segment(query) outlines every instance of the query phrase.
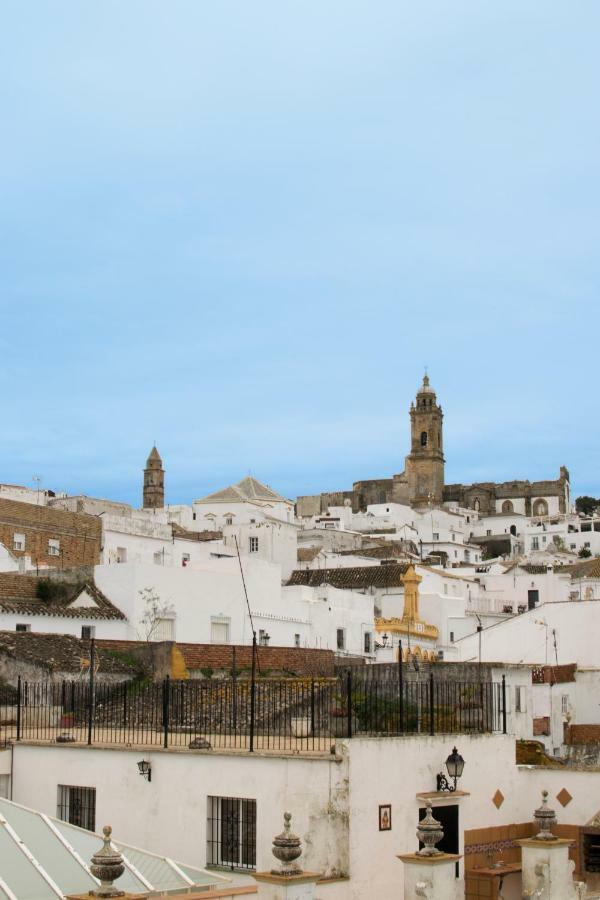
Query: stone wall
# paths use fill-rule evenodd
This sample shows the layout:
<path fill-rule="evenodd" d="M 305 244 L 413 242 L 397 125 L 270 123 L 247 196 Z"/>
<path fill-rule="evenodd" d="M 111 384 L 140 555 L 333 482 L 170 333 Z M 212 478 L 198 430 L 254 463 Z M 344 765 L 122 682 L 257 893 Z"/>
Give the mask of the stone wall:
<path fill-rule="evenodd" d="M 16 558 L 29 556 L 34 564 L 64 568 L 83 565 L 95 565 L 99 563 L 102 537 L 102 523 L 99 517 L 8 500 L 0 498 L 0 541 Z M 15 533 L 25 536 L 25 547 L 21 550 L 14 550 Z M 49 540 L 57 540 L 60 546 L 58 555 L 49 555 Z"/>

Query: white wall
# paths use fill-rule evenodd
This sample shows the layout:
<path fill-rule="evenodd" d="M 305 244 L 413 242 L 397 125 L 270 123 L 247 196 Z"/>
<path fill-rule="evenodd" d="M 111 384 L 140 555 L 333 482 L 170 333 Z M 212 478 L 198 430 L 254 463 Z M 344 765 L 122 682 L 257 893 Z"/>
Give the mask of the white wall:
<path fill-rule="evenodd" d="M 318 896 L 324 900 L 362 900 L 366 897 L 403 899 L 402 866 L 396 854 L 417 850 L 416 828 L 419 808 L 425 805 L 417 793 L 435 790 L 435 778 L 455 744 L 466 762 L 459 788 L 465 796 L 448 795 L 433 802 L 459 806 L 459 850 L 463 849 L 463 830 L 531 821 L 534 809 L 540 804 L 542 788 L 548 790 L 560 823 L 582 825 L 598 812 L 597 771 L 538 768 L 514 765 L 514 737 L 498 735 L 419 736 L 396 738 L 358 738 L 337 742 L 337 756 L 307 758 L 230 752 L 193 753 L 153 750 L 15 745 L 13 768 L 13 800 L 55 816 L 58 784 L 97 787 L 97 828 L 109 822 L 117 839 L 199 865 L 206 863 L 207 796 L 247 797 L 257 800 L 257 868 L 271 868 L 271 840 L 280 831 L 283 810 L 293 813 L 292 825 L 304 842 L 304 867 L 326 873 L 349 870 L 350 881 L 319 885 Z M 378 831 L 378 805 L 392 805 L 392 831 Z M 138 775 L 137 762 L 142 756 L 152 763 L 152 780 L 150 784 Z M 563 787 L 574 797 L 565 810 L 554 798 Z M 505 800 L 498 809 L 491 800 L 499 789 Z M 463 888 L 457 883 L 457 899 Z"/>
<path fill-rule="evenodd" d="M 82 626 L 93 626 L 95 630 L 95 637 L 99 639 L 126 639 L 129 635 L 129 626 L 127 620 L 107 619 L 100 619 L 84 617 L 71 618 L 67 617 L 0 612 L 0 631 L 14 631 L 17 624 L 29 624 L 31 632 L 65 634 L 69 634 L 80 638 Z"/>
<path fill-rule="evenodd" d="M 569 601 L 542 604 L 535 609 L 513 617 L 482 631 L 482 661 L 515 663 L 524 662 L 542 664 L 555 662 L 552 629 L 556 630 L 558 660 L 560 664 L 575 662 L 584 667 L 595 667 L 598 660 L 598 619 L 600 608 L 595 601 Z M 477 634 L 460 639 L 456 644 L 463 661 L 477 659 L 478 649 Z M 547 622 L 547 626 L 539 622 Z"/>

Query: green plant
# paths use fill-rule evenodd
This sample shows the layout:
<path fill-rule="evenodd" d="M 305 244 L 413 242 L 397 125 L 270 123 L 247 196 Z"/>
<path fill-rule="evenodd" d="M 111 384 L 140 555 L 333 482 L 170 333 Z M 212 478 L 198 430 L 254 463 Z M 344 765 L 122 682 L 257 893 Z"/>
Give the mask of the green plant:
<path fill-rule="evenodd" d="M 214 672 L 213 668 L 209 667 L 205 667 L 207 668 L 201 668 L 200 671 L 205 678 L 210 680 L 213 676 Z"/>
<path fill-rule="evenodd" d="M 578 557 L 584 559 L 589 558 L 593 555 L 592 554 L 590 549 L 584 546 L 579 550 Z"/>

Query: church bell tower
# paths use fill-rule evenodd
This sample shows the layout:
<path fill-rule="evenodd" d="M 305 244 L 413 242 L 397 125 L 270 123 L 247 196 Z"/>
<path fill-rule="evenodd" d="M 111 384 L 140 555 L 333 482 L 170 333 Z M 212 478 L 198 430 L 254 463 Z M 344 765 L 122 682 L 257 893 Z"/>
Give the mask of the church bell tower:
<path fill-rule="evenodd" d="M 143 498 L 143 509 L 160 509 L 164 508 L 164 471 L 161 458 L 156 447 L 157 446 L 153 446 L 146 463 L 146 467 L 144 471 Z"/>
<path fill-rule="evenodd" d="M 408 499 L 411 506 L 415 507 L 438 506 L 442 505 L 444 480 L 443 431 L 443 409 L 438 405 L 435 392 L 430 385 L 428 376 L 425 374 L 422 385 L 410 410 L 411 426 L 411 452 L 406 458 L 406 466 L 405 470 L 408 484 Z"/>

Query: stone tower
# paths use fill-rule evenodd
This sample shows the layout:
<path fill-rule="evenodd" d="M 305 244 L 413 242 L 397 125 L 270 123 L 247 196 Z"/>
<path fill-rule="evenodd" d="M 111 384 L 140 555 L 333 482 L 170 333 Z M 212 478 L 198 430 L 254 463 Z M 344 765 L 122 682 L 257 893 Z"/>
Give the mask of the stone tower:
<path fill-rule="evenodd" d="M 412 507 L 437 506 L 442 505 L 444 480 L 443 431 L 443 417 L 442 408 L 437 404 L 436 395 L 429 382 L 429 378 L 425 374 L 421 387 L 416 396 L 416 403 L 412 403 L 410 411 L 411 425 L 411 451 L 407 457 L 405 470 L 408 488 L 408 501 Z"/>
<path fill-rule="evenodd" d="M 143 508 L 156 509 L 164 507 L 164 471 L 161 458 L 157 450 L 156 446 L 153 446 L 146 463 L 146 467 L 144 471 L 143 500 Z"/>

